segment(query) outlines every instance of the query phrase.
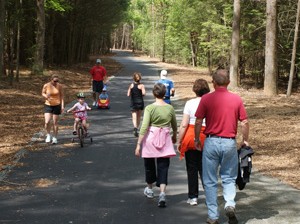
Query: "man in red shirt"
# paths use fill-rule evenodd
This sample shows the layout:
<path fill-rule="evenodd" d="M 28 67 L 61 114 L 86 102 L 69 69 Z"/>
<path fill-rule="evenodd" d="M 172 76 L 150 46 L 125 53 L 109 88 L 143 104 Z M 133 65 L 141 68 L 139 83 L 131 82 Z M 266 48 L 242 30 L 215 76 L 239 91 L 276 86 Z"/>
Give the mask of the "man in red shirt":
<path fill-rule="evenodd" d="M 101 65 L 101 60 L 99 59 L 96 60 L 96 65 L 91 68 L 90 73 L 92 77 L 93 99 L 94 98 L 93 106 L 97 106 L 97 102 L 99 97 L 99 95 L 102 91 L 103 87 L 103 82 L 107 81 L 106 80 L 106 69 L 102 66 Z"/>
<path fill-rule="evenodd" d="M 205 190 L 207 209 L 208 207 L 208 216 L 207 223 L 212 224 L 218 224 L 219 215 L 217 198 L 218 194 L 218 168 L 221 176 L 223 191 L 223 195 L 225 202 L 225 211 L 226 215 L 229 219 L 229 224 L 237 224 L 238 222 L 235 213 L 236 180 L 238 172 L 238 158 L 236 141 L 237 125 L 239 120 L 241 123 L 242 141 L 241 145 L 248 145 L 249 127 L 247 119 L 247 114 L 241 98 L 239 96 L 228 91 L 227 87 L 230 82 L 228 70 L 219 69 L 213 75 L 213 84 L 215 91 L 203 96 L 195 114 L 197 118 L 195 124 L 195 145 L 197 149 L 201 150 L 201 143 L 198 136 L 199 136 L 203 119 L 206 119 L 206 128 L 204 132 L 207 137 L 204 144 L 203 153 L 203 182 Z"/>

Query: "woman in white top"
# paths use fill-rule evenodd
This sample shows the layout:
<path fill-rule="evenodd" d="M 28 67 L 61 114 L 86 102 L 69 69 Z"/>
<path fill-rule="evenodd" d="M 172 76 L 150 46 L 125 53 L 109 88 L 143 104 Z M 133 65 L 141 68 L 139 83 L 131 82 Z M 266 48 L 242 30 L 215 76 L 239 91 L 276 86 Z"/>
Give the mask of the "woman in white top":
<path fill-rule="evenodd" d="M 194 146 L 194 126 L 196 118 L 195 113 L 199 105 L 202 96 L 210 91 L 207 81 L 203 79 L 197 79 L 194 83 L 193 87 L 196 97 L 186 102 L 183 113 L 183 118 L 180 126 L 178 140 L 178 148 L 177 148 L 180 153 L 180 160 L 185 156 L 186 163 L 186 167 L 188 179 L 188 199 L 187 203 L 191 205 L 198 205 L 198 190 L 199 184 L 198 179 L 198 172 L 202 181 L 202 151 L 198 151 Z M 204 135 L 205 125 L 205 121 L 204 119 L 200 135 L 201 143 L 202 147 L 206 136 Z"/>

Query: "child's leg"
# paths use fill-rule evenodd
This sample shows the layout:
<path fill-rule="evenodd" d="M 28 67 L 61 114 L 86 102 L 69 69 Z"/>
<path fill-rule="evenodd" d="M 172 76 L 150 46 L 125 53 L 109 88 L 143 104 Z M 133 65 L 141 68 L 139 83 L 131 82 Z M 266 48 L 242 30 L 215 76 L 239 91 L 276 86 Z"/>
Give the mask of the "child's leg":
<path fill-rule="evenodd" d="M 74 131 L 77 131 L 78 124 L 79 122 L 79 118 L 75 118 L 74 123 Z"/>
<path fill-rule="evenodd" d="M 85 131 L 87 132 L 87 123 L 86 119 L 84 119 L 82 120 L 82 124 L 83 126 Z"/>

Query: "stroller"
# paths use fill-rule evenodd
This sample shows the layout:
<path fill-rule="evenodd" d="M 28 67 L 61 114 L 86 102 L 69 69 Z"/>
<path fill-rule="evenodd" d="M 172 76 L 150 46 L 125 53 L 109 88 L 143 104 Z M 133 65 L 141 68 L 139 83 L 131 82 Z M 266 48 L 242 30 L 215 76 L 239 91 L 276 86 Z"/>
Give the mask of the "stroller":
<path fill-rule="evenodd" d="M 107 87 L 105 84 L 104 86 L 100 95 L 99 94 L 98 104 L 98 108 L 101 109 L 110 109 L 110 101 L 109 97 L 107 93 Z"/>

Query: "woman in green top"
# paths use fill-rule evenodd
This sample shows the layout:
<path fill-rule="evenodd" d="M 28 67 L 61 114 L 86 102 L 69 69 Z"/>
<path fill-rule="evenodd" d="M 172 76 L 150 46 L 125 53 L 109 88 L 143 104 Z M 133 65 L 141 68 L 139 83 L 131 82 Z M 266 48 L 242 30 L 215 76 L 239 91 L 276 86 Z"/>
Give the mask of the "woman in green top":
<path fill-rule="evenodd" d="M 147 186 L 144 191 L 144 195 L 149 198 L 153 198 L 154 194 L 152 188 L 154 183 L 156 182 L 156 186 L 160 188 L 160 193 L 158 203 L 159 207 L 166 207 L 166 198 L 165 194 L 167 183 L 168 171 L 170 162 L 170 158 L 176 155 L 173 144 L 176 144 L 177 125 L 174 107 L 169 104 L 165 103 L 163 99 L 167 88 L 161 83 L 154 84 L 153 93 L 156 101 L 145 108 L 142 125 L 140 131 L 140 133 L 135 151 L 136 156 L 144 158 L 145 173 Z M 170 131 L 170 125 L 173 131 L 171 138 Z"/>

